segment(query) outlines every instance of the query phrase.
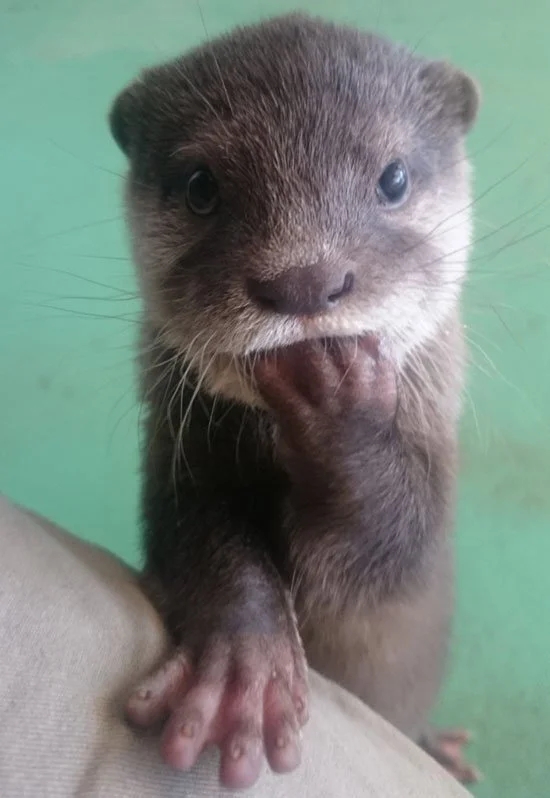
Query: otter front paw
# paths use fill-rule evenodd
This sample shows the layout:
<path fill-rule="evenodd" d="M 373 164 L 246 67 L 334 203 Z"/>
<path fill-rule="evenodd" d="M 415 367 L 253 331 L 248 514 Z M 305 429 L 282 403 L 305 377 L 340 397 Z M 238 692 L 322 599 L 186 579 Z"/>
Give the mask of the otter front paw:
<path fill-rule="evenodd" d="M 356 338 L 307 341 L 268 353 L 258 359 L 255 369 L 256 384 L 262 396 L 274 415 L 280 429 L 280 450 L 282 459 L 294 481 L 316 476 L 318 488 L 321 480 L 331 482 L 336 474 L 347 475 L 364 458 L 368 443 L 378 434 L 391 428 L 397 409 L 397 380 L 394 365 L 381 354 L 378 342 L 372 335 Z"/>
<path fill-rule="evenodd" d="M 360 337 L 310 340 L 266 353 L 258 359 L 255 368 L 255 375 L 258 387 L 268 404 L 276 409 L 284 417 L 289 413 L 303 415 L 307 410 L 320 412 L 337 417 L 343 412 L 360 410 L 378 415 L 381 421 L 393 418 L 396 409 L 397 389 L 395 370 L 391 361 L 382 355 L 378 340 L 373 335 L 365 335 Z"/>
<path fill-rule="evenodd" d="M 141 726 L 150 726 L 166 718 L 162 741 L 162 751 L 164 760 L 176 769 L 187 770 L 193 766 L 206 746 L 213 744 L 219 746 L 221 753 L 221 780 L 227 787 L 244 788 L 252 785 L 258 778 L 265 753 L 272 770 L 281 773 L 291 771 L 299 764 L 301 755 L 300 728 L 307 720 L 307 685 L 305 660 L 299 643 L 282 634 L 277 636 L 258 635 L 229 638 L 211 637 L 197 658 L 182 648 L 178 649 L 164 665 L 138 687 L 128 701 L 127 713 L 130 720 Z"/>

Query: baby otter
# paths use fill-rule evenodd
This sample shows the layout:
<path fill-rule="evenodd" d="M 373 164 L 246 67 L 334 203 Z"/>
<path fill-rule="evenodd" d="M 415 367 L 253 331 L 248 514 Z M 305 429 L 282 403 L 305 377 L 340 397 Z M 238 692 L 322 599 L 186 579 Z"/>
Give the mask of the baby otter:
<path fill-rule="evenodd" d="M 162 744 L 165 761 L 180 769 L 191 767 L 207 744 L 221 747 L 221 780 L 232 787 L 251 785 L 260 773 L 264 752 L 274 771 L 290 771 L 300 761 L 299 728 L 307 719 L 307 663 L 350 690 L 466 780 L 474 774 L 460 757 L 462 734 L 428 735 L 428 717 L 440 685 L 452 612 L 452 528 L 457 431 L 463 370 L 463 345 L 459 306 L 471 235 L 469 167 L 463 142 L 478 112 L 479 95 L 473 80 L 447 63 L 429 61 L 376 36 L 294 14 L 235 31 L 162 66 L 148 69 L 116 98 L 110 115 L 111 132 L 129 161 L 126 197 L 134 255 L 144 300 L 142 394 L 147 411 L 143 495 L 146 562 L 144 574 L 176 644 L 174 654 L 130 697 L 128 715 L 143 726 L 166 719 Z"/>

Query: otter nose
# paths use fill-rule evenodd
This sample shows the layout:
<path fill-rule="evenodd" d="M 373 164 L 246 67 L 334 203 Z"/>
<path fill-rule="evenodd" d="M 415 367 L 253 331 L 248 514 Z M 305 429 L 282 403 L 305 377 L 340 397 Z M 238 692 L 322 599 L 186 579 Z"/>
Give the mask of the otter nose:
<path fill-rule="evenodd" d="M 350 270 L 344 275 L 339 271 L 317 265 L 297 268 L 283 273 L 271 280 L 260 280 L 253 278 L 247 279 L 247 289 L 250 297 L 259 305 L 264 308 L 280 314 L 291 315 L 313 315 L 324 312 L 336 306 L 341 300 L 352 292 L 354 284 L 354 274 Z"/>

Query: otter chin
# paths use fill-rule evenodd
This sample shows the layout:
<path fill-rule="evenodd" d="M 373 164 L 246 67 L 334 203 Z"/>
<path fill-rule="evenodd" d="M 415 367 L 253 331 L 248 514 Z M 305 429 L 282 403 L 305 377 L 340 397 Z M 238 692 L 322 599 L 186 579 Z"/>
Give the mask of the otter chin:
<path fill-rule="evenodd" d="M 463 734 L 433 730 L 428 721 L 443 677 L 453 604 L 452 531 L 464 353 L 460 305 L 471 240 L 471 184 L 465 140 L 478 114 L 479 90 L 472 78 L 448 62 L 432 61 L 378 36 L 302 15 L 290 15 L 241 28 L 166 63 L 144 70 L 114 101 L 109 118 L 112 134 L 128 161 L 125 197 L 129 233 L 143 302 L 139 385 L 145 413 L 142 502 L 145 562 L 143 576 L 172 637 L 175 648 L 161 668 L 137 687 L 126 708 L 131 721 L 146 726 L 163 721 L 162 755 L 169 765 L 188 770 L 209 744 L 221 748 L 220 779 L 230 787 L 247 787 L 257 779 L 265 756 L 272 770 L 283 773 L 300 766 L 300 732 L 308 717 L 308 667 L 312 667 L 347 688 L 428 751 L 465 782 L 476 776 L 462 755 Z"/>

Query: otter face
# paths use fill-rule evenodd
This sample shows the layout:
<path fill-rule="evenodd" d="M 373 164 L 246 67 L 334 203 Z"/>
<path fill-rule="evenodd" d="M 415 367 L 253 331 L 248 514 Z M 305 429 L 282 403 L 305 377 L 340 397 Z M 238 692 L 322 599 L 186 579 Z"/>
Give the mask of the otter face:
<path fill-rule="evenodd" d="M 233 391 L 219 374 L 258 352 L 309 338 L 375 333 L 397 359 L 435 333 L 455 306 L 465 272 L 470 238 L 470 189 L 463 139 L 476 117 L 479 93 L 470 78 L 447 64 L 424 60 L 380 38 L 299 16 L 289 16 L 237 31 L 166 65 L 147 70 L 116 99 L 111 114 L 111 132 L 129 159 L 127 204 L 135 257 L 149 321 L 167 342 L 201 370 L 210 369 L 207 381 L 213 391 L 224 382 L 226 394 Z"/>

